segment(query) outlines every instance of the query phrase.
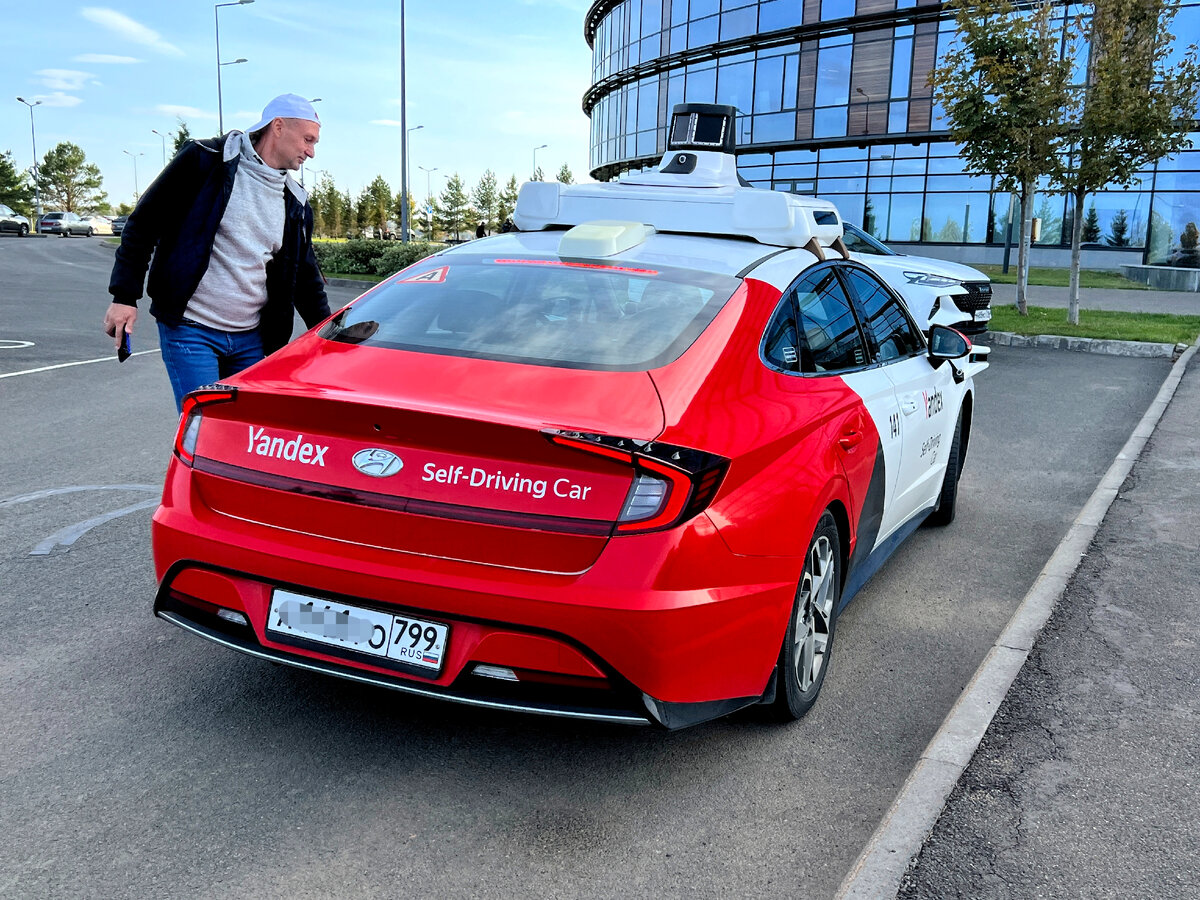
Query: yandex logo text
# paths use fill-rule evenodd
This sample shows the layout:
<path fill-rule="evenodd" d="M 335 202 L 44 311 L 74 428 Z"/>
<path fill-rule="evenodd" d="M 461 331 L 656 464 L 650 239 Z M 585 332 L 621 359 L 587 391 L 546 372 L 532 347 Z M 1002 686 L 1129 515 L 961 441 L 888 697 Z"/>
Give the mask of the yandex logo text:
<path fill-rule="evenodd" d="M 298 462 L 305 464 L 324 467 L 324 456 L 330 447 L 303 441 L 304 435 L 299 433 L 290 438 L 268 434 L 265 429 L 249 426 L 249 438 L 247 453 Z"/>

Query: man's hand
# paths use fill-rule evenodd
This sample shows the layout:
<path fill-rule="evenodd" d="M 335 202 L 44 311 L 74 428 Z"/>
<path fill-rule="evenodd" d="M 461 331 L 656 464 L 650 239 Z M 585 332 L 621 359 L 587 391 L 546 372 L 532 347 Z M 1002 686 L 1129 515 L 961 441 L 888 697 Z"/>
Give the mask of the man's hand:
<path fill-rule="evenodd" d="M 114 346 L 119 348 L 122 333 L 132 334 L 137 315 L 137 308 L 129 305 L 113 302 L 106 312 L 104 319 L 104 329 L 108 335 L 115 338 Z"/>

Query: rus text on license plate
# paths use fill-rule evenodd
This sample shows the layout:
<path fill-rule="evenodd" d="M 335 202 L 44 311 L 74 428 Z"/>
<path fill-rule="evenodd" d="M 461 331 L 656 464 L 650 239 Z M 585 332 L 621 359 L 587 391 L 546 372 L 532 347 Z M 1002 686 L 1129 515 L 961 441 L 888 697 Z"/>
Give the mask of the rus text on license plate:
<path fill-rule="evenodd" d="M 974 316 L 974 321 L 989 321 L 992 317 L 992 312 L 990 308 L 986 308 L 975 311 Z"/>
<path fill-rule="evenodd" d="M 447 625 L 398 614 L 386 613 L 278 589 L 273 592 L 267 624 L 269 632 L 353 651 L 436 672 L 440 671 L 447 644 L 449 629 Z"/>

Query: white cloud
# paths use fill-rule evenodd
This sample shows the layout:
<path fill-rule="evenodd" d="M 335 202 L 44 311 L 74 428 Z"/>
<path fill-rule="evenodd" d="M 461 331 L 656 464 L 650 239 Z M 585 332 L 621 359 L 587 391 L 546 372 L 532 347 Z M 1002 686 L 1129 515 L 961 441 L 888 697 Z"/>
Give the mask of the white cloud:
<path fill-rule="evenodd" d="M 60 107 L 65 108 L 77 106 L 83 102 L 81 98 L 58 91 L 51 94 L 39 94 L 34 99 L 41 100 L 43 105 L 50 107 Z"/>
<path fill-rule="evenodd" d="M 80 71 L 61 69 L 43 69 L 34 73 L 42 77 L 42 83 L 49 89 L 55 91 L 74 91 L 79 90 L 95 76 L 90 73 Z"/>
<path fill-rule="evenodd" d="M 399 120 L 385 119 L 376 119 L 374 120 L 370 120 L 370 124 L 375 125 L 400 128 L 401 124 Z"/>
<path fill-rule="evenodd" d="M 131 42 L 143 45 L 165 55 L 184 56 L 183 51 L 163 39 L 157 32 L 119 12 L 111 9 L 94 7 L 86 7 L 81 10 L 81 14 L 90 21 Z"/>
<path fill-rule="evenodd" d="M 172 117 L 180 117 L 186 120 L 198 119 L 205 120 L 217 121 L 218 117 L 216 113 L 207 112 L 194 107 L 181 105 L 161 104 L 155 107 L 156 111 Z"/>
<path fill-rule="evenodd" d="M 87 53 L 74 56 L 73 61 L 82 63 L 97 64 L 132 64 L 141 62 L 142 61 L 134 57 L 94 53 Z"/>

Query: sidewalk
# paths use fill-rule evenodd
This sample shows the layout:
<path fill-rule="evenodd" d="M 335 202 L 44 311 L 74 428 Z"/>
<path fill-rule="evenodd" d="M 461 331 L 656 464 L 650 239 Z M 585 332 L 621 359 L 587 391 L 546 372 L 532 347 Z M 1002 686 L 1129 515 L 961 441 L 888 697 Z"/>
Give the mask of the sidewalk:
<path fill-rule="evenodd" d="M 899 898 L 1119 897 L 1192 898 L 1200 896 L 1200 669 L 1197 665 L 1200 618 L 1200 356 L 1194 356 L 1174 396 L 1111 507 L 1074 575 L 902 884 Z"/>
<path fill-rule="evenodd" d="M 1081 309 L 1108 310 L 1135 312 L 1200 315 L 1200 293 L 1128 289 L 1083 288 L 1080 292 Z M 1035 307 L 1068 308 L 1068 288 L 1031 285 L 1028 289 L 1028 304 Z M 1011 284 L 994 284 L 992 305 L 1013 305 L 1016 301 L 1016 286 Z"/>

